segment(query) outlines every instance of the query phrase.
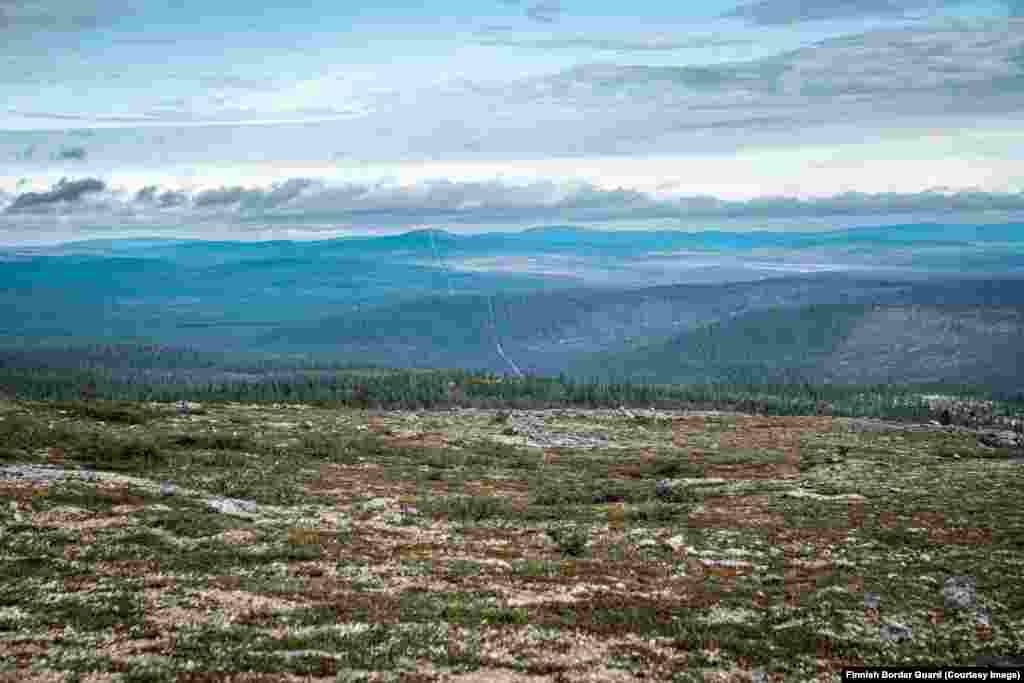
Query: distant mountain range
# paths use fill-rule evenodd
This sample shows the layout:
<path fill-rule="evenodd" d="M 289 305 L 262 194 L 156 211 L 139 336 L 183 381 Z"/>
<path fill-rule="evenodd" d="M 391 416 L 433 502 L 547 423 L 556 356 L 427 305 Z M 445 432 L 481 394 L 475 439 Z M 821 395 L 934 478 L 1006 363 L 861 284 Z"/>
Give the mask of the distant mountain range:
<path fill-rule="evenodd" d="M 680 382 L 703 381 L 713 377 L 810 378 L 820 382 L 979 380 L 1021 387 L 1024 224 L 1005 225 L 906 225 L 815 233 L 601 232 L 560 225 L 512 233 L 457 235 L 442 230 L 309 242 L 217 242 L 155 239 L 97 240 L 44 247 L 0 250 L 0 346 L 124 341 L 291 354 L 403 367 L 510 370 L 509 359 L 525 371 Z"/>

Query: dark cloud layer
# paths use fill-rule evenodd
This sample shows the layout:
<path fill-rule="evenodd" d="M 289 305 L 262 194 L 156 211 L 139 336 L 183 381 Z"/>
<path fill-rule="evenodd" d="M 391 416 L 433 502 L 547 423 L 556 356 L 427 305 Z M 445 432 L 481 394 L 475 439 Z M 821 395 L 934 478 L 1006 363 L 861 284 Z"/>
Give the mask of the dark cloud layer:
<path fill-rule="evenodd" d="M 314 184 L 312 180 L 303 178 L 294 178 L 281 183 L 273 185 L 269 190 L 255 189 L 248 189 L 240 186 L 219 188 L 200 192 L 193 199 L 194 205 L 199 208 L 210 208 L 234 206 L 249 210 L 272 209 L 288 203 L 300 195 L 305 190 Z"/>
<path fill-rule="evenodd" d="M 912 10 L 923 8 L 936 8 L 961 4 L 962 0 L 761 0 L 751 4 L 741 5 L 722 16 L 744 19 L 753 24 L 765 26 L 786 25 L 805 22 L 873 16 L 883 16 L 900 15 Z"/>
<path fill-rule="evenodd" d="M 449 220 L 455 222 L 525 222 L 562 219 L 591 220 L 718 218 L 785 218 L 950 212 L 1024 212 L 1024 193 L 957 192 L 885 193 L 878 194 L 850 193 L 815 199 L 780 197 L 746 200 L 724 200 L 709 196 L 689 196 L 666 201 L 631 189 L 603 189 L 588 183 L 564 184 L 542 180 L 518 186 L 494 180 L 490 181 L 457 182 L 447 180 L 425 181 L 412 186 L 389 186 L 378 184 L 353 184 L 328 186 L 306 179 L 292 179 L 267 189 L 234 187 L 203 191 L 190 198 L 192 206 L 202 209 L 238 210 L 272 220 L 274 215 L 287 215 L 301 221 L 303 215 L 320 216 L 327 214 L 351 221 L 380 219 L 400 223 L 415 223 L 427 220 Z"/>
<path fill-rule="evenodd" d="M 999 193 L 972 191 L 949 193 L 926 191 L 919 193 L 880 193 L 874 194 L 851 192 L 823 198 L 805 200 L 783 197 L 756 199 L 745 201 L 729 201 L 708 197 L 683 198 L 676 203 L 681 211 L 690 215 L 761 217 L 785 217 L 914 213 L 926 213 L 948 211 L 993 211 L 1016 212 L 1024 211 L 1024 193 Z"/>
<path fill-rule="evenodd" d="M 18 195 L 15 199 L 4 211 L 15 212 L 37 207 L 67 202 L 73 202 L 82 198 L 85 194 L 103 191 L 107 187 L 103 181 L 92 178 L 87 178 L 75 181 L 69 181 L 65 178 L 60 180 L 50 191 L 39 193 L 31 192 Z"/>
<path fill-rule="evenodd" d="M 72 147 L 62 147 L 55 155 L 56 160 L 74 160 L 78 161 L 85 160 L 87 154 L 85 148 L 78 146 Z"/>
<path fill-rule="evenodd" d="M 160 188 L 155 185 L 151 185 L 142 188 L 135 194 L 135 201 L 142 204 L 154 204 L 162 208 L 169 208 L 183 205 L 188 203 L 188 197 L 185 193 L 178 191 L 169 191 L 160 192 Z"/>
<path fill-rule="evenodd" d="M 332 223 L 357 228 L 380 226 L 412 226 L 441 221 L 456 225 L 523 225 L 555 222 L 662 221 L 669 227 L 675 222 L 724 219 L 817 219 L 885 216 L 948 215 L 996 213 L 1024 217 L 1024 193 L 965 191 L 953 193 L 935 190 L 917 193 L 848 193 L 813 199 L 774 197 L 745 200 L 725 200 L 710 196 L 685 196 L 665 200 L 631 189 L 605 189 L 586 182 L 537 181 L 518 185 L 497 180 L 471 181 L 434 180 L 403 186 L 375 183 L 330 184 L 298 177 L 265 188 L 234 186 L 191 193 L 149 185 L 132 194 L 108 187 L 100 180 L 89 178 L 76 181 L 63 180 L 47 192 L 19 194 L 5 211 L 11 213 L 62 204 L 74 215 L 76 201 L 86 194 L 104 192 L 100 201 L 81 208 L 94 218 L 97 211 L 144 220 L 171 209 L 200 223 L 209 220 L 225 224 L 274 224 L 283 221 L 291 225 Z"/>

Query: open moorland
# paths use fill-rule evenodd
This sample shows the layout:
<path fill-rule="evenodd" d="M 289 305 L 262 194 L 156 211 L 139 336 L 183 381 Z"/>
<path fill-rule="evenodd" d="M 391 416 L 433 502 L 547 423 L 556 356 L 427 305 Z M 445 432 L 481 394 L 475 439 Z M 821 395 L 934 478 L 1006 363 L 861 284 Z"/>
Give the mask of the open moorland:
<path fill-rule="evenodd" d="M 829 416 L 763 416 L 701 411 L 555 410 L 378 411 L 293 404 L 43 402 L 0 402 L 0 679 L 12 681 L 523 681 L 838 681 L 841 667 L 854 664 L 1007 665 L 1024 652 L 1024 511 L 1019 504 L 1024 452 L 963 426 L 913 425 Z"/>

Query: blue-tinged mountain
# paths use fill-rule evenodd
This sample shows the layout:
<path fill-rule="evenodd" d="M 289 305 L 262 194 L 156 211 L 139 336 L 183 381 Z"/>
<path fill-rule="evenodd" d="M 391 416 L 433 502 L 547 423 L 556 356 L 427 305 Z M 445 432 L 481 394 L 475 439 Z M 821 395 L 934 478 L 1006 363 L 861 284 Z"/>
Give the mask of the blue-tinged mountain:
<path fill-rule="evenodd" d="M 957 373 L 1017 375 L 1006 346 L 1021 340 L 987 333 L 961 337 L 969 349 L 900 342 L 912 356 L 874 346 L 907 334 L 947 339 L 926 324 L 881 325 L 885 318 L 855 306 L 932 307 L 935 320 L 970 320 L 977 311 L 1024 306 L 1024 280 L 999 276 L 1024 266 L 1024 226 L 909 225 L 820 233 L 602 232 L 561 225 L 503 234 L 456 235 L 442 230 L 419 230 L 398 235 L 305 242 L 274 241 L 249 243 L 167 240 L 105 240 L 34 249 L 7 250 L 0 258 L 0 339 L 26 344 L 56 339 L 78 342 L 127 340 L 210 349 L 312 354 L 336 360 L 405 367 L 454 367 L 508 371 L 497 345 L 524 370 L 539 373 L 606 368 L 685 380 L 705 373 L 798 371 L 838 378 L 883 375 L 882 368 L 928 375 L 944 349 Z M 720 351 L 743 349 L 743 354 L 706 357 L 700 346 L 670 340 L 711 324 L 727 343 L 714 345 Z M 840 306 L 830 313 L 809 312 L 814 329 L 790 312 L 765 313 L 770 309 L 798 309 L 807 305 Z M 813 270 L 817 265 L 845 269 L 845 273 L 779 276 L 791 268 Z M 1014 329 L 1011 316 L 996 322 L 978 321 L 978 330 Z M 753 314 L 765 315 L 742 329 L 731 325 Z M 610 353 L 587 368 L 581 356 Z M 754 331 L 777 329 L 779 336 L 758 336 Z M 707 276 L 713 284 L 695 284 L 696 275 Z M 829 337 L 817 338 L 815 330 L 832 330 Z M 984 350 L 996 361 L 975 358 Z M 858 337 L 858 329 L 877 333 Z"/>
<path fill-rule="evenodd" d="M 582 289 L 493 295 L 433 296 L 331 316 L 310 323 L 279 326 L 257 341 L 259 345 L 279 352 L 298 351 L 343 357 L 363 362 L 418 367 L 484 368 L 495 371 L 508 370 L 508 363 L 495 351 L 498 342 L 519 367 L 540 374 L 577 369 L 582 356 L 600 352 L 612 353 L 595 361 L 592 368 L 615 367 L 618 352 L 624 354 L 622 375 L 649 368 L 651 378 L 663 373 L 676 352 L 657 346 L 678 334 L 713 323 L 722 324 L 756 313 L 765 317 L 750 319 L 750 335 L 742 331 L 744 356 L 712 358 L 699 354 L 690 359 L 688 369 L 707 365 L 717 372 L 736 362 L 751 363 L 795 362 L 792 349 L 779 356 L 784 347 L 818 355 L 847 328 L 840 326 L 823 338 L 821 332 L 837 324 L 830 309 L 810 309 L 805 320 L 802 306 L 837 304 L 843 319 L 860 315 L 867 305 L 913 305 L 1010 306 L 1024 302 L 1024 280 L 916 283 L 826 275 L 712 285 L 679 285 L 621 290 Z M 779 343 L 769 346 L 768 338 L 752 334 L 768 324 L 780 329 Z M 584 375 L 594 369 L 582 367 Z"/>
<path fill-rule="evenodd" d="M 723 381 L 749 383 L 805 381 L 813 383 L 861 384 L 944 383 L 984 385 L 1012 393 L 1024 387 L 1024 305 L 997 305 L 963 304 L 967 295 L 937 304 L 933 296 L 941 292 L 935 287 L 916 304 L 845 304 L 816 305 L 749 312 L 685 331 L 659 343 L 644 345 L 624 352 L 595 354 L 578 360 L 567 369 L 568 374 L 583 377 L 661 383 L 699 383 Z"/>

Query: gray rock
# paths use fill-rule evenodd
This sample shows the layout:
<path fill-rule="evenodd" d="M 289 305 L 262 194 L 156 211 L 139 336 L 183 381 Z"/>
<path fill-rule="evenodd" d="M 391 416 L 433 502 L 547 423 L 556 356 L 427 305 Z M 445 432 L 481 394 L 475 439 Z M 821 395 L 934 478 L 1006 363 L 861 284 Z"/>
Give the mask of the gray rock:
<path fill-rule="evenodd" d="M 942 591 L 946 609 L 969 609 L 974 606 L 976 598 L 976 582 L 974 578 L 969 576 L 962 576 L 958 577 L 951 577 L 946 580 Z"/>
<path fill-rule="evenodd" d="M 603 504 L 624 502 L 625 496 L 613 493 L 603 493 L 601 494 L 595 494 L 592 498 L 592 502 L 596 505 Z"/>
<path fill-rule="evenodd" d="M 871 609 L 877 609 L 880 607 L 881 599 L 881 595 L 877 593 L 871 593 L 869 592 L 864 594 L 863 603 L 864 607 Z"/>
<path fill-rule="evenodd" d="M 175 404 L 176 409 L 178 413 L 184 415 L 201 414 L 205 412 L 201 403 L 188 401 L 180 401 Z"/>
<path fill-rule="evenodd" d="M 676 486 L 675 482 L 670 479 L 663 479 L 656 482 L 655 487 L 655 494 L 658 498 L 665 499 L 671 498 L 674 494 Z"/>
<path fill-rule="evenodd" d="M 206 500 L 208 507 L 223 514 L 246 517 L 254 515 L 258 510 L 257 504 L 251 501 L 224 497 L 217 497 Z"/>
<path fill-rule="evenodd" d="M 163 496 L 168 497 L 176 495 L 179 493 L 179 487 L 173 484 L 169 483 L 161 483 L 159 490 L 160 495 Z"/>
<path fill-rule="evenodd" d="M 49 465 L 42 465 L 26 464 L 24 465 L 11 465 L 0 467 L 0 478 L 28 479 L 37 482 L 51 482 L 67 478 L 72 475 L 67 471 L 61 468 Z"/>
<path fill-rule="evenodd" d="M 983 445 L 994 448 L 1015 448 L 1021 445 L 1020 440 L 1015 432 L 1007 430 L 1001 431 L 993 431 L 980 433 L 977 440 Z"/>
<path fill-rule="evenodd" d="M 762 670 L 754 670 L 751 675 L 751 683 L 768 683 L 769 678 L 766 672 Z"/>
<path fill-rule="evenodd" d="M 912 629 L 906 625 L 895 622 L 892 622 L 881 625 L 880 629 L 880 636 L 883 641 L 890 642 L 894 642 L 898 643 L 912 639 L 913 635 Z"/>
<path fill-rule="evenodd" d="M 976 624 L 983 627 L 990 627 L 992 623 L 992 615 L 991 610 L 984 608 L 979 608 L 976 612 L 975 616 Z"/>

